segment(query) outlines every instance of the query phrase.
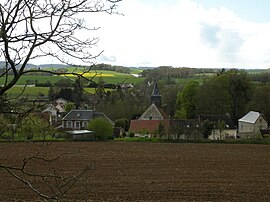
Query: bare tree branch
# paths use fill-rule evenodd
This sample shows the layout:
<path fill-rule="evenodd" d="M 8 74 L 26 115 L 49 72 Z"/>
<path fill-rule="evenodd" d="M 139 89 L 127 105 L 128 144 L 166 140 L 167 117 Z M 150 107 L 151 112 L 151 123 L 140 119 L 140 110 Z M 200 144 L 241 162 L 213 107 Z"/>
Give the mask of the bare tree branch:
<path fill-rule="evenodd" d="M 86 37 L 79 37 L 77 34 L 78 31 L 92 31 L 99 28 L 88 28 L 85 23 L 80 14 L 83 13 L 95 13 L 102 12 L 111 14 L 115 13 L 116 5 L 122 0 L 11 0 L 7 0 L 0 4 L 0 51 L 2 55 L 7 63 L 6 71 L 0 77 L 9 77 L 12 79 L 6 79 L 6 83 L 0 88 L 0 97 L 9 89 L 16 84 L 22 75 L 29 73 L 26 67 L 30 60 L 47 56 L 51 56 L 66 64 L 72 64 L 70 58 L 78 59 L 84 63 L 90 62 L 102 53 L 94 54 L 91 53 L 90 49 L 98 43 L 98 37 L 90 37 L 85 34 Z"/>

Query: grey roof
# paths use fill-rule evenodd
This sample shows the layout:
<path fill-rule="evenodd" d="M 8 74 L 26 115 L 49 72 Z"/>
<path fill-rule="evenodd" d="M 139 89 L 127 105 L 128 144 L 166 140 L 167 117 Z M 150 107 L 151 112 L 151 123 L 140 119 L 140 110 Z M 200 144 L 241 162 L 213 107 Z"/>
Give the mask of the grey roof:
<path fill-rule="evenodd" d="M 151 97 L 152 96 L 159 96 L 157 97 L 161 96 L 157 85 L 157 82 L 155 82 L 154 87 L 152 93 Z"/>
<path fill-rule="evenodd" d="M 220 121 L 224 121 L 226 125 L 226 128 L 231 129 L 236 129 L 236 127 L 231 118 L 229 117 L 231 116 L 225 115 L 200 115 L 200 119 L 201 121 L 208 120 L 214 122 L 216 124 Z"/>
<path fill-rule="evenodd" d="M 106 119 L 112 124 L 114 124 L 115 123 L 102 112 L 98 112 L 91 110 L 72 110 L 62 119 L 65 121 L 88 121 L 95 118 L 100 117 L 102 117 Z"/>
<path fill-rule="evenodd" d="M 257 121 L 257 120 L 261 115 L 259 112 L 251 111 L 248 113 L 240 119 L 237 121 L 241 122 L 254 123 Z"/>
<path fill-rule="evenodd" d="M 93 119 L 94 115 L 94 111 L 92 110 L 72 110 L 62 119 L 65 120 L 89 120 Z"/>

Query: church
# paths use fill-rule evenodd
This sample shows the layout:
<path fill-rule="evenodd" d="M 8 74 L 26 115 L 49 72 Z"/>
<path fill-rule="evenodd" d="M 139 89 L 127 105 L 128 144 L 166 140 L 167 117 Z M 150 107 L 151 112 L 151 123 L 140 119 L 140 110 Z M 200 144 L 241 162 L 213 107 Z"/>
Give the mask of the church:
<path fill-rule="evenodd" d="M 139 118 L 135 120 L 131 120 L 130 124 L 130 128 L 129 131 L 135 133 L 135 136 L 144 136 L 151 137 L 164 135 L 168 134 L 169 124 L 169 117 L 161 107 L 162 103 L 162 97 L 160 94 L 157 83 L 155 83 L 154 86 L 151 96 L 151 104 L 146 110 Z"/>

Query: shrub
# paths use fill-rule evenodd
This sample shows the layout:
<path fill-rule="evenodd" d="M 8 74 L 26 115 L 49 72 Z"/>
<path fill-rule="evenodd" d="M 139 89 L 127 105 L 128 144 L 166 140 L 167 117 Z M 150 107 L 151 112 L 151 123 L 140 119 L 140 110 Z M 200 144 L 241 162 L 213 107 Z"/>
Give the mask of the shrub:
<path fill-rule="evenodd" d="M 110 138 L 112 136 L 113 132 L 113 127 L 110 122 L 103 118 L 95 118 L 89 122 L 88 129 L 95 132 L 95 136 L 96 140 L 106 140 Z"/>
<path fill-rule="evenodd" d="M 128 131 L 129 127 L 129 120 L 124 118 L 122 119 L 117 119 L 115 122 L 115 127 L 121 127 L 122 128 L 126 131 Z"/>
<path fill-rule="evenodd" d="M 129 137 L 134 137 L 135 135 L 135 133 L 133 132 L 129 132 Z"/>

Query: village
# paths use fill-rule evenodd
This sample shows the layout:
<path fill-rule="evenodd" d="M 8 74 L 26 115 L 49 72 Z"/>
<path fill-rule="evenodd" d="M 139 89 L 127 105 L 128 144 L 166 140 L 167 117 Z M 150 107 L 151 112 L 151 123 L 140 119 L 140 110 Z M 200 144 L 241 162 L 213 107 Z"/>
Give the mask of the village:
<path fill-rule="evenodd" d="M 65 105 L 69 102 L 63 98 L 59 98 L 54 101 L 42 112 L 44 116 L 50 124 L 55 126 L 58 130 L 72 135 L 74 140 L 95 140 L 95 131 L 88 131 L 88 125 L 94 118 L 102 118 L 111 124 L 114 129 L 114 134 L 110 135 L 115 138 L 134 137 L 156 138 L 176 140 L 202 140 L 207 139 L 212 140 L 245 139 L 253 139 L 262 137 L 269 134 L 268 124 L 261 112 L 251 111 L 238 120 L 238 125 L 235 125 L 229 114 L 211 115 L 199 115 L 199 117 L 195 119 L 171 119 L 162 108 L 162 96 L 159 91 L 157 83 L 154 84 L 151 96 L 149 95 L 151 103 L 147 109 L 136 119 L 130 120 L 128 131 L 121 127 L 115 125 L 114 123 L 104 112 L 86 109 L 73 109 L 66 113 L 65 112 Z"/>
<path fill-rule="evenodd" d="M 137 201 L 269 201 L 270 195 L 269 187 L 270 171 L 269 155 L 270 135 L 270 43 L 269 38 L 270 28 L 269 13 L 270 1 L 180 0 L 43 0 L 3 0 L 0 4 L 0 195 L 0 201 L 114 201 L 118 202 Z"/>

